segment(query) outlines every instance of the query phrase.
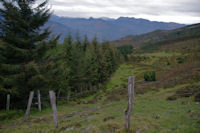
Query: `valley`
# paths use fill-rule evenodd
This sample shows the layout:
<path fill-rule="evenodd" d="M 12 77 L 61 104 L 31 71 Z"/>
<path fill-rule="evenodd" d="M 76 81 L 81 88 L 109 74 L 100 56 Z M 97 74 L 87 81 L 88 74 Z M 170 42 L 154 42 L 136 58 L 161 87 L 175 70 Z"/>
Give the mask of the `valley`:
<path fill-rule="evenodd" d="M 120 65 L 104 87 L 96 93 L 87 97 L 83 97 L 73 100 L 66 104 L 66 100 L 59 100 L 57 108 L 58 110 L 58 115 L 59 127 L 55 128 L 53 124 L 51 108 L 47 107 L 39 113 L 36 109 L 31 109 L 31 113 L 30 118 L 27 122 L 23 122 L 23 111 L 11 111 L 12 116 L 6 117 L 8 114 L 1 112 L 0 132 L 10 132 L 14 131 L 18 133 L 30 131 L 31 132 L 67 132 L 71 133 L 86 132 L 92 133 L 111 132 L 125 132 L 124 127 L 124 110 L 127 106 L 127 90 L 128 76 L 133 74 L 136 78 L 135 89 L 135 96 L 133 110 L 131 118 L 131 132 L 146 132 L 150 133 L 157 132 L 189 132 L 198 133 L 200 130 L 199 126 L 200 124 L 200 100 L 199 102 L 200 84 L 199 78 L 200 72 L 200 56 L 199 52 L 200 48 L 200 38 L 185 40 L 161 46 L 158 50 L 150 53 L 141 53 L 129 55 L 129 61 Z M 156 71 L 156 81 L 152 82 L 144 81 L 144 72 L 153 70 Z M 183 58 L 184 62 L 179 62 L 178 58 Z"/>

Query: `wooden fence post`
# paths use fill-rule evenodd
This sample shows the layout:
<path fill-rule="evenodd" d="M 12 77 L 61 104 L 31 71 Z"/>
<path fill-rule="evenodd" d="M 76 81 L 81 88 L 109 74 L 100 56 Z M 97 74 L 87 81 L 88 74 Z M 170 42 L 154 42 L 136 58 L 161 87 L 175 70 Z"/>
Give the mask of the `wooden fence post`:
<path fill-rule="evenodd" d="M 41 111 L 41 101 L 40 94 L 40 90 L 37 90 L 38 103 L 38 110 Z"/>
<path fill-rule="evenodd" d="M 134 83 L 135 77 L 133 76 L 129 76 L 128 85 L 128 100 L 129 98 L 128 102 L 128 106 L 126 110 L 124 111 L 125 115 L 125 128 L 128 132 L 129 131 L 130 125 L 130 118 L 132 111 L 133 104 L 134 98 Z"/>
<path fill-rule="evenodd" d="M 25 115 L 24 121 L 27 121 L 29 113 L 30 113 L 30 110 L 33 98 L 34 94 L 34 91 L 31 91 L 29 97 L 27 108 Z"/>
<path fill-rule="evenodd" d="M 54 91 L 49 91 L 50 101 L 52 108 L 53 114 L 53 118 L 56 128 L 58 127 L 57 115 L 56 102 L 56 97 Z"/>
<path fill-rule="evenodd" d="M 10 103 L 10 94 L 7 94 L 7 98 L 6 107 L 6 111 L 9 111 Z"/>
<path fill-rule="evenodd" d="M 67 101 L 69 103 L 71 93 L 70 89 L 68 92 Z"/>

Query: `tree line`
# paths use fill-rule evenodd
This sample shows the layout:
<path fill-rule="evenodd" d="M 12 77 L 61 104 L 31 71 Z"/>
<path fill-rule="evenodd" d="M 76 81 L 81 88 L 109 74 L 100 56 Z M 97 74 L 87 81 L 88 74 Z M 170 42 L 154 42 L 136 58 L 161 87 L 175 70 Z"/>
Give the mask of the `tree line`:
<path fill-rule="evenodd" d="M 96 36 L 92 41 L 88 41 L 87 36 L 80 40 L 79 34 L 74 40 L 70 34 L 65 38 L 63 43 L 58 43 L 59 36 L 51 37 L 50 39 L 50 27 L 45 29 L 42 27 L 47 22 L 51 15 L 50 9 L 46 8 L 47 0 L 41 3 L 36 5 L 34 0 L 14 0 L 10 1 L 6 0 L 2 0 L 1 3 L 3 6 L 0 10 L 0 109 L 5 107 L 6 94 L 11 94 L 11 105 L 15 108 L 24 108 L 27 102 L 28 97 L 30 90 L 40 90 L 42 94 L 47 96 L 49 90 L 53 90 L 60 96 L 65 96 L 69 93 L 83 92 L 85 90 L 100 89 L 102 85 L 104 85 L 111 75 L 116 69 L 121 60 L 121 56 L 117 49 L 108 42 L 98 43 Z"/>

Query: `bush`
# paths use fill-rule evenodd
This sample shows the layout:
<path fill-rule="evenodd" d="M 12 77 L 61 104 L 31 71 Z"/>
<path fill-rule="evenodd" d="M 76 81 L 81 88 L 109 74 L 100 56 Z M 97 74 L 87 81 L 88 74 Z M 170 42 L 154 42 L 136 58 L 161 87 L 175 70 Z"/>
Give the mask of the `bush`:
<path fill-rule="evenodd" d="M 184 62 L 184 59 L 180 57 L 179 57 L 176 59 L 178 64 L 180 64 Z"/>
<path fill-rule="evenodd" d="M 156 81 L 156 75 L 155 71 L 147 71 L 144 73 L 144 77 L 145 81 Z"/>

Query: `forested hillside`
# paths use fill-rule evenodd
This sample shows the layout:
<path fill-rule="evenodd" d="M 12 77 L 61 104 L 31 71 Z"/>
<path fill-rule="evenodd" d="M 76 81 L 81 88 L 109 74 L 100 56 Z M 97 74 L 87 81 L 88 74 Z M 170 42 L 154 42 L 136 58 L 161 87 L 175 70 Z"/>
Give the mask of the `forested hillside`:
<path fill-rule="evenodd" d="M 3 4 L 6 10 L 0 10 L 1 15 L 2 17 L 1 30 L 0 55 L 1 59 L 0 64 L 0 93 L 1 109 L 4 108 L 4 104 L 6 101 L 6 94 L 10 93 L 12 102 L 11 108 L 26 108 L 26 99 L 27 99 L 31 90 L 40 90 L 43 95 L 48 95 L 48 90 L 54 90 L 59 95 L 67 96 L 68 94 L 77 93 L 86 90 L 92 90 L 94 87 L 99 89 L 107 80 L 117 67 L 121 59 L 120 55 L 115 48 L 107 42 L 105 42 L 100 45 L 95 37 L 91 43 L 88 40 L 86 35 L 83 41 L 77 34 L 76 40 L 72 40 L 71 35 L 66 36 L 63 44 L 58 44 L 59 36 L 52 38 L 48 41 L 44 41 L 50 33 L 48 28 L 42 30 L 45 31 L 41 33 L 39 29 L 47 22 L 50 17 L 49 9 L 45 9 L 46 2 L 42 3 L 38 7 L 37 9 L 32 9 L 31 6 L 34 2 L 30 1 L 18 2 L 18 7 L 11 2 L 4 1 Z"/>

